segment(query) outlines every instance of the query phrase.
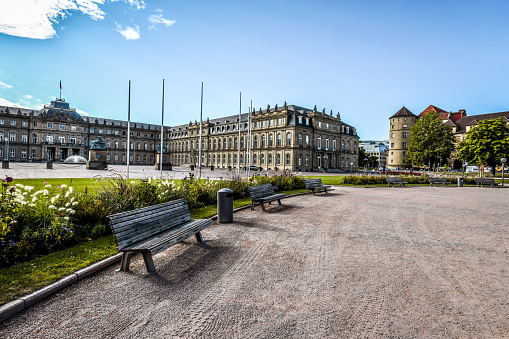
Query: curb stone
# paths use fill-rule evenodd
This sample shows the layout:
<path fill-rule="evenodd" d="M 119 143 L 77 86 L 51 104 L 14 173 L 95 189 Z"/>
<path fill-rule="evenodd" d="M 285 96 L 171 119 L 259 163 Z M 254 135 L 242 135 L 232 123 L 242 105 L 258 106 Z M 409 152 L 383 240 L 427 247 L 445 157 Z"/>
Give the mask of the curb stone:
<path fill-rule="evenodd" d="M 27 309 L 32 305 L 45 298 L 72 284 L 89 276 L 104 268 L 108 267 L 117 262 L 120 261 L 122 254 L 120 253 L 114 255 L 73 273 L 57 281 L 30 294 L 0 306 L 0 324 L 11 317 Z M 252 207 L 249 203 L 248 205 L 233 209 L 234 212 L 246 209 Z M 297 193 L 286 196 L 285 199 L 291 197 L 302 195 L 306 193 Z M 213 220 L 217 220 L 217 214 L 209 218 Z"/>
<path fill-rule="evenodd" d="M 32 305 L 41 300 L 86 277 L 102 269 L 107 267 L 120 260 L 121 256 L 121 253 L 119 253 L 75 272 L 63 278 L 28 295 L 0 306 L 0 323 L 13 316 L 25 310 Z"/>

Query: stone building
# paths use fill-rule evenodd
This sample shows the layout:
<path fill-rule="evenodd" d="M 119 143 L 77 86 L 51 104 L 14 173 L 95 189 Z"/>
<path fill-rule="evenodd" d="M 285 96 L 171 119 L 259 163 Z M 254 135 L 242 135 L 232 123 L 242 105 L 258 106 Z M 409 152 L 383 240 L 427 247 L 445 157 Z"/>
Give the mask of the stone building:
<path fill-rule="evenodd" d="M 251 165 L 267 169 L 287 169 L 301 171 L 340 169 L 346 171 L 357 169 L 358 146 L 359 138 L 353 126 L 343 123 L 339 115 L 326 114 L 325 109 L 320 112 L 316 108 L 310 109 L 284 103 L 283 107 L 278 107 L 255 110 L 252 115 Z M 202 166 L 213 166 L 219 168 L 237 167 L 238 146 L 240 142 L 240 167 L 246 167 L 247 157 L 248 112 L 240 115 L 236 115 L 215 119 L 207 119 L 202 126 Z M 196 122 L 170 128 L 170 150 L 172 163 L 177 165 L 198 164 L 199 140 L 199 122 Z"/>
<path fill-rule="evenodd" d="M 378 167 L 385 168 L 387 165 L 387 154 L 389 147 L 389 140 L 382 141 L 378 141 L 370 140 L 368 141 L 360 141 L 359 146 L 363 148 L 365 153 L 369 156 L 377 158 Z"/>
<path fill-rule="evenodd" d="M 282 107 L 277 106 L 253 112 L 252 117 L 251 165 L 269 169 L 287 169 L 305 171 L 328 169 L 357 170 L 358 146 L 359 138 L 354 127 L 343 122 L 338 114 L 326 114 L 325 110 L 309 109 L 284 103 Z M 101 136 L 106 144 L 107 164 L 126 164 L 127 150 L 127 121 L 81 116 L 63 99 L 56 99 L 39 111 L 0 106 L 0 158 L 19 162 L 62 161 L 70 155 L 78 155 L 87 158 L 91 142 Z M 203 121 L 202 137 L 202 166 L 214 166 L 220 168 L 236 168 L 239 143 L 241 149 L 240 166 L 245 168 L 247 152 L 248 114 L 244 112 L 239 119 L 238 115 Z M 163 140 L 170 153 L 172 165 L 198 165 L 200 123 L 196 121 L 185 125 L 164 128 Z M 154 165 L 160 141 L 160 125 L 131 122 L 130 131 L 130 164 Z"/>
<path fill-rule="evenodd" d="M 402 107 L 399 111 L 389 118 L 390 122 L 389 149 L 387 161 L 387 167 L 390 169 L 404 169 L 412 166 L 407 162 L 408 148 L 410 144 L 410 132 L 418 117 L 405 107 Z"/>

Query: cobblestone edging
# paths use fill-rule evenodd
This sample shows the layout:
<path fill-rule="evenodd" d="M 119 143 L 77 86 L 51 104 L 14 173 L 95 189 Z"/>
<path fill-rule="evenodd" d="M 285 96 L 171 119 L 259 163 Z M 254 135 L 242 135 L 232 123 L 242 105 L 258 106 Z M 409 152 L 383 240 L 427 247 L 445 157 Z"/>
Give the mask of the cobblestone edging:
<path fill-rule="evenodd" d="M 121 260 L 121 253 L 117 254 L 77 271 L 59 280 L 30 294 L 0 306 L 0 323 L 17 314 L 25 310 L 32 305 L 45 298 L 72 284 L 117 262 Z M 246 209 L 251 207 L 251 204 L 234 209 L 233 212 L 234 212 Z M 297 194 L 288 195 L 286 198 L 306 194 L 304 193 L 295 193 Z M 217 215 L 213 215 L 210 219 L 217 220 Z"/>

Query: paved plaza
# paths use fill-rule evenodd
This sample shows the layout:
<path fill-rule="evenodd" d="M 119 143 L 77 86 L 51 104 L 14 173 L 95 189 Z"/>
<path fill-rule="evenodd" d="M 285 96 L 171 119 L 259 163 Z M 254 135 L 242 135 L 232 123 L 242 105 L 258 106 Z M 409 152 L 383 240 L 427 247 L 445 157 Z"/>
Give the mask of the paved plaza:
<path fill-rule="evenodd" d="M 234 223 L 215 224 L 202 232 L 207 246 L 198 245 L 193 237 L 155 256 L 154 260 L 159 276 L 146 275 L 141 257 L 134 257 L 130 273 L 117 273 L 113 266 L 70 286 L 0 325 L 0 338 L 166 338 L 170 337 L 251 338 L 355 338 L 359 337 L 446 338 L 509 338 L 509 190 L 500 188 L 423 187 L 377 188 L 338 187 L 330 194 L 296 196 L 283 200 L 283 206 L 271 205 L 268 212 L 244 210 L 234 213 Z"/>

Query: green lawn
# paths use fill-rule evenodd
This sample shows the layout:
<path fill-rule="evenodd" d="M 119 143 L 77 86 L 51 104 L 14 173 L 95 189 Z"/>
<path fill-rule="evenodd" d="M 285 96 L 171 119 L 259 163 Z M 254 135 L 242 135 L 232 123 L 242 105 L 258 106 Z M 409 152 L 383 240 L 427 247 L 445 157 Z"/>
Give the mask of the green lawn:
<path fill-rule="evenodd" d="M 117 253 L 116 247 L 113 236 L 109 235 L 92 241 L 82 243 L 70 248 L 55 252 L 33 260 L 0 270 L 0 305 L 16 299 L 20 297 L 31 293 L 64 277 L 76 271 Z M 193 219 L 204 218 L 209 218 L 217 214 L 217 205 L 211 205 L 190 211 Z M 251 200 L 247 197 L 245 198 L 234 200 L 234 208 L 249 205 Z M 283 191 L 283 193 L 289 194 L 304 193 L 304 189 Z M 52 179 L 58 184 L 67 183 L 62 181 L 67 179 Z M 74 180 L 92 180 L 90 179 L 73 179 L 73 188 L 74 186 Z M 46 181 L 53 184 L 50 180 L 44 178 L 43 182 Z M 90 184 L 90 181 L 82 181 L 86 185 Z M 31 183 L 22 183 L 29 185 L 35 185 Z"/>
<path fill-rule="evenodd" d="M 43 179 L 18 179 L 14 178 L 14 181 L 10 184 L 21 184 L 25 186 L 33 186 L 34 188 L 33 192 L 44 189 L 45 182 L 49 184 L 54 188 L 63 184 L 68 186 L 72 186 L 75 191 L 80 192 L 84 192 L 86 187 L 90 193 L 96 189 L 101 188 L 103 182 L 96 180 L 98 179 L 82 178 L 73 178 Z"/>

